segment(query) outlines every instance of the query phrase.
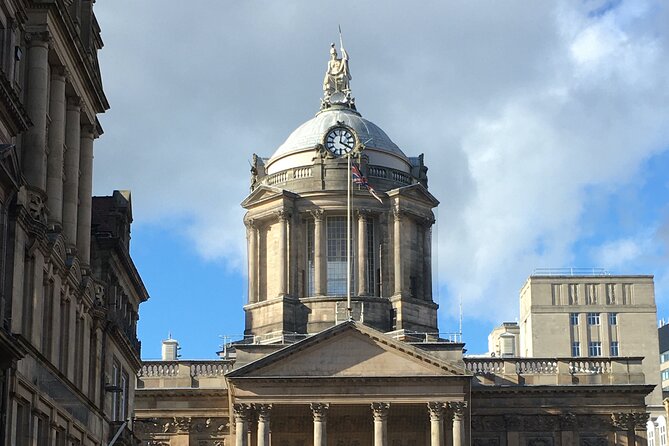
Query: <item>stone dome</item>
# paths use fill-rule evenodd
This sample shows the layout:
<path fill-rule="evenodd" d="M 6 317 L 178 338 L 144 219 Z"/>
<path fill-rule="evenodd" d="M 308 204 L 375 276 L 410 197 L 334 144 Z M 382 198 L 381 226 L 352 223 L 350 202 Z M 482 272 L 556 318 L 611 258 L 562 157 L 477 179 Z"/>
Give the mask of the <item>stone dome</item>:
<path fill-rule="evenodd" d="M 395 167 L 404 166 L 409 167 L 409 161 L 407 157 L 382 129 L 370 121 L 364 118 L 356 111 L 347 107 L 332 107 L 320 112 L 313 118 L 304 123 L 291 133 L 285 141 L 266 162 L 268 173 L 274 173 L 285 169 L 302 165 L 310 164 L 311 156 L 307 159 L 305 152 L 311 152 L 317 145 L 322 143 L 323 138 L 328 129 L 340 123 L 347 125 L 356 132 L 360 142 L 364 144 L 366 148 L 365 152 L 370 156 L 378 159 L 380 154 L 383 158 L 392 158 L 387 160 Z"/>

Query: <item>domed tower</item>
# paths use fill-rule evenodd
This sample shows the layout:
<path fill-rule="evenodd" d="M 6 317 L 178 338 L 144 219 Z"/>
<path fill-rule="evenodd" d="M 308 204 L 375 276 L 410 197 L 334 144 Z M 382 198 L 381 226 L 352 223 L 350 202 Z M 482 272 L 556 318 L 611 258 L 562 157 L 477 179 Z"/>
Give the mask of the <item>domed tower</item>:
<path fill-rule="evenodd" d="M 431 269 L 431 230 L 438 201 L 429 193 L 423 155 L 408 158 L 382 129 L 358 113 L 349 86 L 348 54 L 343 50 L 340 58 L 333 45 L 323 85 L 324 93 L 321 109 L 314 117 L 297 128 L 269 159 L 253 155 L 251 194 L 243 201 L 248 247 L 248 302 L 244 307 L 246 318 L 245 334 L 271 338 L 275 335 L 316 333 L 349 318 L 347 299 L 347 189 L 351 176 L 348 156 L 368 182 L 375 194 L 356 183 L 351 186 L 351 277 L 350 282 L 351 318 L 382 331 L 437 333 L 437 304 L 433 301 Z"/>

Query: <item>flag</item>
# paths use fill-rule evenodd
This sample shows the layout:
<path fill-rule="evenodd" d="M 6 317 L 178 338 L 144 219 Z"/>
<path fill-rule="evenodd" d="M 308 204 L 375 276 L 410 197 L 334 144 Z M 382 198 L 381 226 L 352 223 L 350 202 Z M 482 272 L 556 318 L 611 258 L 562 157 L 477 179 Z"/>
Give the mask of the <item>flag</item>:
<path fill-rule="evenodd" d="M 351 168 L 351 172 L 353 183 L 358 185 L 368 190 L 372 196 L 376 199 L 381 203 L 383 203 L 382 200 L 371 185 L 369 184 L 367 179 L 361 173 L 357 165 L 352 163 Z"/>

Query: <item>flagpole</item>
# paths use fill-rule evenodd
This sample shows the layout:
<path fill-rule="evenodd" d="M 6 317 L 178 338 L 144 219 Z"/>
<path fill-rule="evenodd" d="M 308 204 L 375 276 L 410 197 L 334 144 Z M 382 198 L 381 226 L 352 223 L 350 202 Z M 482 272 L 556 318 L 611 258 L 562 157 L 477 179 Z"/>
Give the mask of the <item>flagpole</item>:
<path fill-rule="evenodd" d="M 349 153 L 347 157 L 347 164 L 348 168 L 347 175 L 347 312 L 348 320 L 352 320 L 351 293 L 351 153 Z"/>

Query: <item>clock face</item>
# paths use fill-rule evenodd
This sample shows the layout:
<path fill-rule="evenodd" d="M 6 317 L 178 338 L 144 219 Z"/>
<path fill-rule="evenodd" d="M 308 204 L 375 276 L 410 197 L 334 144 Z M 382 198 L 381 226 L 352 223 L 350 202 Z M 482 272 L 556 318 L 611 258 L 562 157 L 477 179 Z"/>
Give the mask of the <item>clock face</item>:
<path fill-rule="evenodd" d="M 337 156 L 341 156 L 352 151 L 355 146 L 355 138 L 352 132 L 348 128 L 342 127 L 335 127 L 328 132 L 325 139 L 325 147 L 332 153 Z"/>

